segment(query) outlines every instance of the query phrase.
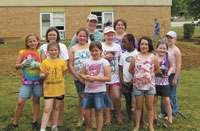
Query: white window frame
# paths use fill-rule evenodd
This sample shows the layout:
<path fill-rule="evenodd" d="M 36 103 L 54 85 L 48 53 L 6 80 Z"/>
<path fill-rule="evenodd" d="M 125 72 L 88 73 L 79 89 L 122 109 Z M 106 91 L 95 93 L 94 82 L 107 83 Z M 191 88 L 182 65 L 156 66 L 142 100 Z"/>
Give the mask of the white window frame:
<path fill-rule="evenodd" d="M 111 13 L 112 15 L 112 19 L 111 17 L 112 21 L 111 19 L 112 25 L 113 27 L 114 19 L 114 12 L 112 11 L 91 11 L 91 15 L 92 14 L 96 12 L 101 12 L 101 16 L 97 16 L 98 18 L 101 17 L 102 19 L 102 23 L 98 23 L 97 25 L 101 25 L 101 29 L 97 29 L 97 30 L 101 31 L 105 28 L 104 27 L 105 22 L 104 24 L 105 16 L 106 13 Z"/>
<path fill-rule="evenodd" d="M 45 40 L 45 37 L 42 36 L 43 32 L 42 33 L 42 15 L 45 14 L 50 14 L 50 27 L 55 26 L 64 26 L 64 30 L 59 30 L 59 33 L 61 38 L 59 39 L 64 40 L 66 40 L 66 29 L 65 25 L 66 27 L 65 22 L 65 12 L 40 12 L 40 36 L 41 40 Z M 63 13 L 64 15 L 64 25 L 55 25 L 53 22 L 53 14 L 56 13 Z M 64 33 L 64 37 L 65 38 L 61 37 L 62 36 L 61 33 Z M 44 32 L 45 34 L 46 32 L 47 31 Z"/>

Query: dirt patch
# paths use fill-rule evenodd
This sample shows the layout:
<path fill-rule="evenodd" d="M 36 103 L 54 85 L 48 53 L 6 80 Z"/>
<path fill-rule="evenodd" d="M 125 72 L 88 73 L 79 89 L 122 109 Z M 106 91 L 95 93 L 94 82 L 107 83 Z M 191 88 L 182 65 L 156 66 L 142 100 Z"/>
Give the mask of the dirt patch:
<path fill-rule="evenodd" d="M 200 67 L 200 61 L 199 56 L 200 58 L 199 51 L 200 53 L 200 48 L 194 47 L 188 45 L 184 45 L 180 44 L 178 46 L 181 51 L 182 55 L 182 69 L 184 69 L 189 70 L 193 68 L 197 68 Z"/>
<path fill-rule="evenodd" d="M 0 76 L 7 76 L 12 77 L 21 76 L 21 70 L 16 70 L 15 68 L 15 64 L 17 59 L 18 53 L 20 49 L 18 48 L 0 48 L 0 57 L 1 55 L 0 64 Z M 192 47 L 193 46 L 179 44 L 178 46 L 180 49 L 182 53 L 182 71 L 183 69 L 187 70 L 191 70 L 189 69 L 200 67 L 200 48 Z"/>
<path fill-rule="evenodd" d="M 7 76 L 12 77 L 19 76 L 21 75 L 21 71 L 17 71 L 15 68 L 15 64 L 17 59 L 18 53 L 20 49 L 16 48 L 0 48 L 0 57 L 1 55 L 0 64 L 0 76 Z"/>
<path fill-rule="evenodd" d="M 178 41 L 183 42 L 191 42 L 195 44 L 196 45 L 200 45 L 200 40 L 198 39 L 178 39 Z M 194 37 L 196 38 L 200 38 L 200 37 Z"/>

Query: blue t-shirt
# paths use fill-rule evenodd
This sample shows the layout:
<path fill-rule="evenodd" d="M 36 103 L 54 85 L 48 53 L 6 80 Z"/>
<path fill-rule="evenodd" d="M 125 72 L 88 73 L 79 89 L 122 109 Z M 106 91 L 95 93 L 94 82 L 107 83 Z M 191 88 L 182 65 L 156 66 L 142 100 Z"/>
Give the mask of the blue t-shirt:
<path fill-rule="evenodd" d="M 160 26 L 159 22 L 155 22 L 155 29 L 158 29 L 156 31 L 160 31 L 160 30 L 159 24 Z M 159 27 L 159 28 L 158 28 L 158 27 Z"/>

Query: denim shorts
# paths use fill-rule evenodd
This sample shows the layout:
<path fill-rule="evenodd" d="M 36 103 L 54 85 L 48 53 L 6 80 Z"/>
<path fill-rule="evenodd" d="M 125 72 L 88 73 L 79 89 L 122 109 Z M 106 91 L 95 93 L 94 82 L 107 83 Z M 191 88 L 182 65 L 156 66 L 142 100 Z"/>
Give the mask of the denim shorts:
<path fill-rule="evenodd" d="M 75 86 L 76 86 L 76 90 L 78 94 L 83 94 L 85 89 L 85 84 L 83 84 L 79 81 L 78 80 L 74 80 Z"/>
<path fill-rule="evenodd" d="M 169 97 L 170 95 L 170 87 L 168 86 L 160 86 L 156 85 L 156 96 L 158 96 Z"/>
<path fill-rule="evenodd" d="M 35 85 L 21 85 L 20 92 L 19 93 L 19 97 L 17 98 L 22 99 L 30 99 L 31 97 L 32 92 L 33 92 L 33 96 L 40 97 L 44 96 L 43 95 L 43 85 L 41 84 L 37 84 Z"/>
<path fill-rule="evenodd" d="M 133 92 L 134 96 L 145 95 L 155 95 L 156 94 L 156 90 L 155 89 L 151 90 L 141 90 L 133 89 Z"/>
<path fill-rule="evenodd" d="M 86 109 L 91 109 L 93 108 L 98 109 L 102 109 L 106 107 L 110 107 L 111 103 L 111 102 L 109 98 L 110 97 L 108 97 L 106 92 L 101 92 L 99 93 L 84 93 L 84 97 L 81 103 L 81 107 L 82 107 Z"/>

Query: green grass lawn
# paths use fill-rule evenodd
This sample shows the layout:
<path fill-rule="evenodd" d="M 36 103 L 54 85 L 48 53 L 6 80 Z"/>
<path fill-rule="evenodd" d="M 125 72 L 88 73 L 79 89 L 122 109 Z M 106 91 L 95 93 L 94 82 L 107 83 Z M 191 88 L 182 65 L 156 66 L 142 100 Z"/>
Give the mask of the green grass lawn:
<path fill-rule="evenodd" d="M 200 129 L 199 123 L 200 119 L 199 106 L 200 108 L 200 96 L 199 94 L 200 90 L 199 85 L 200 87 L 199 75 L 200 77 L 200 68 L 189 70 L 182 70 L 180 74 L 180 80 L 177 92 L 178 99 L 179 111 L 191 120 L 191 123 L 178 114 L 177 118 L 173 120 L 174 125 L 170 129 L 172 131 L 199 131 Z M 21 81 L 21 76 L 12 76 L 14 77 L 0 75 L 0 101 L 1 105 L 0 112 L 0 130 L 6 126 L 13 121 L 14 113 L 16 107 L 18 96 L 18 92 L 20 87 Z M 85 127 L 78 129 L 76 128 L 76 124 L 78 120 L 78 108 L 77 104 L 78 100 L 76 91 L 72 75 L 68 72 L 65 77 L 66 93 L 65 101 L 64 120 L 64 126 L 60 128 L 60 131 L 84 131 Z M 31 131 L 32 115 L 32 101 L 28 100 L 26 104 L 22 115 L 19 121 L 19 127 L 17 131 Z M 130 125 L 127 124 L 128 119 L 125 107 L 124 97 L 122 96 L 121 100 L 122 102 L 122 115 L 124 122 L 122 126 L 117 125 L 115 119 L 113 119 L 113 126 L 104 126 L 102 131 L 128 131 L 133 130 L 134 124 Z M 0 48 L 6 49 L 11 48 L 15 48 L 22 49 L 25 45 L 22 43 L 9 43 L 4 45 L 0 45 Z M 178 39 L 183 39 L 183 31 L 182 27 L 173 27 L 172 30 L 176 31 L 178 35 Z M 41 122 L 41 118 L 43 111 L 44 103 L 41 97 L 41 106 L 40 113 L 38 121 Z M 198 36 L 200 31 L 200 27 L 197 27 L 195 31 L 194 38 Z M 155 127 L 155 130 L 162 131 L 168 131 L 169 129 L 164 129 L 161 127 Z M 191 42 L 179 42 L 178 40 L 177 44 L 184 44 L 191 45 Z M 144 114 L 144 120 L 147 124 L 147 115 L 145 109 Z M 148 130 L 147 126 L 144 126 L 140 131 L 144 131 Z M 159 103 L 158 105 L 158 113 L 160 110 Z M 163 123 L 167 120 L 159 120 Z M 195 46 L 198 48 L 200 46 Z M 66 43 L 67 46 L 69 43 Z"/>
<path fill-rule="evenodd" d="M 171 30 L 175 31 L 177 34 L 177 38 L 179 39 L 183 39 L 184 37 L 184 35 L 183 26 L 181 27 L 171 27 Z M 200 40 L 200 26 L 195 26 L 195 31 L 193 35 L 192 39 L 196 39 Z M 197 37 L 198 37 L 198 38 L 197 39 Z"/>
<path fill-rule="evenodd" d="M 171 22 L 179 22 L 190 21 L 194 21 L 194 19 L 195 18 L 191 17 L 187 19 L 184 18 L 186 17 L 179 17 L 175 19 L 173 19 L 175 20 Z"/>
<path fill-rule="evenodd" d="M 180 115 L 175 119 L 173 126 L 170 130 L 189 131 L 196 131 L 200 130 L 199 124 L 200 118 L 199 109 L 200 95 L 199 97 L 200 87 L 199 89 L 200 82 L 199 80 L 200 68 L 196 68 L 198 69 L 193 69 L 189 71 L 182 70 L 180 75 L 181 77 L 180 82 L 178 88 L 178 99 L 179 111 L 189 118 L 190 118 L 192 122 L 187 121 Z M 0 130 L 4 127 L 9 123 L 13 121 L 14 111 L 17 103 L 18 93 L 13 93 L 19 91 L 20 84 L 21 78 L 19 77 L 14 78 L 0 77 L 0 101 L 1 105 L 0 112 L 1 112 L 0 117 Z M 67 74 L 65 78 L 66 80 L 65 84 L 66 86 L 66 93 L 65 102 L 64 121 L 64 125 L 60 130 L 76 130 L 76 125 L 78 118 L 78 111 L 77 102 L 78 98 L 70 96 L 77 96 L 75 88 L 71 74 Z M 18 131 L 23 131 L 31 129 L 32 115 L 32 103 L 29 99 L 26 104 L 22 115 L 19 121 L 19 125 Z M 124 122 L 124 125 L 120 126 L 114 121 L 112 126 L 104 126 L 103 131 L 123 131 L 127 130 L 128 131 L 132 129 L 134 125 L 126 125 L 128 119 L 126 113 L 125 106 L 124 97 L 122 97 L 122 114 Z M 43 110 L 43 98 L 41 98 L 41 107 L 39 119 L 39 123 L 41 121 L 41 117 Z M 157 127 L 154 129 L 161 131 L 167 130 L 161 127 Z M 145 123 L 147 121 L 146 110 L 144 116 Z M 78 130 L 82 131 L 85 130 L 85 126 Z M 140 130 L 147 130 L 146 126 Z M 166 121 L 161 120 L 162 123 Z M 159 104 L 158 107 L 159 110 Z"/>

